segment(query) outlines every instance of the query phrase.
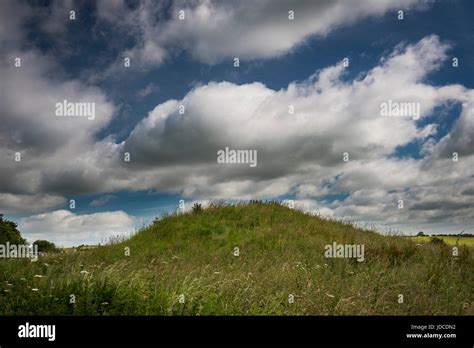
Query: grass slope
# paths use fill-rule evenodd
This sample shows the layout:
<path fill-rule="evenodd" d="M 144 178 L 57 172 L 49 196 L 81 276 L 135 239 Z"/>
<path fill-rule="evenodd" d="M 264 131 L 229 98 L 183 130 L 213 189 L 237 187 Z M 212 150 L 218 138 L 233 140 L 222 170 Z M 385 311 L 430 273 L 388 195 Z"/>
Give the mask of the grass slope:
<path fill-rule="evenodd" d="M 443 244 L 423 243 L 419 245 L 408 238 L 383 236 L 376 233 L 355 228 L 351 225 L 310 216 L 277 204 L 243 204 L 231 206 L 213 206 L 196 215 L 192 213 L 169 216 L 140 231 L 129 240 L 81 252 L 46 256 L 35 263 L 28 260 L 10 259 L 0 260 L 0 315 L 45 315 L 49 314 L 98 315 L 385 315 L 461 315 L 474 314 L 474 249 L 460 245 L 458 257 L 452 257 L 452 247 Z M 335 242 L 342 244 L 365 244 L 365 261 L 360 263 L 353 259 L 329 259 L 324 256 L 324 246 Z M 234 256 L 233 249 L 239 247 L 240 256 Z M 126 247 L 130 248 L 130 257 L 123 254 Z M 403 294 L 403 303 L 398 303 L 398 294 Z M 288 300 L 291 293 L 294 297 L 294 303 Z M 76 303 L 70 304 L 72 294 Z"/>

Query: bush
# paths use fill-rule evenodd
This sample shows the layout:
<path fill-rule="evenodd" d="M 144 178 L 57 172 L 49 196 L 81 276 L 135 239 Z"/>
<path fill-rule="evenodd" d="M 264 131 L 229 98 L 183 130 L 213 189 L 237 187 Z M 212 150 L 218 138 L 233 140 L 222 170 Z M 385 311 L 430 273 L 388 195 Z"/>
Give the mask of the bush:
<path fill-rule="evenodd" d="M 192 208 L 193 213 L 196 214 L 201 213 L 203 209 L 202 208 L 202 204 L 198 203 L 195 203 Z"/>

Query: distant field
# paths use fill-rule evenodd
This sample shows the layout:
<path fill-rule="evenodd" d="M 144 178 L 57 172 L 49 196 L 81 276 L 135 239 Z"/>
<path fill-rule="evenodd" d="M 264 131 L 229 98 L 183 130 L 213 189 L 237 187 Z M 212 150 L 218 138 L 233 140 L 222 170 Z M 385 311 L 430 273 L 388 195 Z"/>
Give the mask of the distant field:
<path fill-rule="evenodd" d="M 98 247 L 98 246 L 93 245 L 95 246 L 90 245 L 92 246 L 86 246 L 72 247 L 60 248 L 60 250 L 64 253 L 68 254 L 73 253 L 80 251 L 85 251 L 92 250 Z"/>
<path fill-rule="evenodd" d="M 24 259 L 0 259 L 0 315 L 274 315 L 474 315 L 474 248 L 462 245 L 456 258 L 452 254 L 452 248 L 446 244 L 429 242 L 419 243 L 419 239 L 396 236 L 386 236 L 339 222 L 321 219 L 277 204 L 254 203 L 229 206 L 215 206 L 198 212 L 168 216 L 141 230 L 129 240 L 76 252 L 48 255 L 35 262 Z M 333 243 L 364 245 L 365 261 L 359 262 L 353 258 L 329 258 L 325 256 L 325 247 Z"/>
<path fill-rule="evenodd" d="M 447 244 L 452 245 L 456 245 L 457 243 L 460 245 L 465 245 L 467 246 L 474 247 L 474 237 L 467 237 L 447 236 L 415 236 L 410 238 L 416 241 L 424 242 L 428 242 L 434 237 L 441 239 Z"/>

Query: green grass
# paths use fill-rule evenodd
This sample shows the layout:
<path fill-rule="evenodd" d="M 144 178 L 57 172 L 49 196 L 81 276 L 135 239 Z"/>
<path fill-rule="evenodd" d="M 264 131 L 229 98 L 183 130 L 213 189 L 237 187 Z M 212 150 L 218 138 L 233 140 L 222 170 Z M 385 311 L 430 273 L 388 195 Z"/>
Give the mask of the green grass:
<path fill-rule="evenodd" d="M 213 206 L 196 215 L 192 213 L 168 216 L 135 234 L 131 239 L 81 252 L 45 256 L 37 262 L 21 259 L 0 259 L 0 315 L 307 315 L 474 315 L 474 249 L 467 246 L 459 246 L 459 256 L 453 258 L 451 247 L 443 243 L 418 243 L 409 238 L 393 236 L 385 236 L 335 221 L 321 219 L 275 204 L 245 204 L 232 206 Z M 324 256 L 324 246 L 335 242 L 342 244 L 363 244 L 365 248 L 365 262 L 358 262 L 353 259 L 329 259 Z M 239 257 L 232 254 L 235 247 L 240 249 Z M 404 303 L 398 303 L 398 294 L 403 294 Z M 130 256 L 124 256 L 124 249 L 130 247 Z M 69 304 L 72 293 L 76 300 L 74 304 Z M 289 303 L 289 294 L 294 295 L 294 303 Z M 181 293 L 185 301 L 180 303 Z"/>

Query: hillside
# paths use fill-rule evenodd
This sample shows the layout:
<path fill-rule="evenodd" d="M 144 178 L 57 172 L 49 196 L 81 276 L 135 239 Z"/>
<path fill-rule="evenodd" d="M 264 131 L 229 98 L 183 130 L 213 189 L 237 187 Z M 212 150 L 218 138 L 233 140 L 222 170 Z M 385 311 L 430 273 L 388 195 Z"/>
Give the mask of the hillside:
<path fill-rule="evenodd" d="M 80 252 L 48 255 L 35 263 L 24 259 L 0 259 L 0 315 L 52 314 L 101 315 L 368 315 L 474 315 L 474 248 L 460 245 L 458 257 L 452 256 L 452 247 L 442 243 L 421 243 L 402 237 L 389 237 L 341 223 L 307 215 L 275 203 L 271 204 L 254 203 L 230 206 L 213 206 L 200 212 L 168 216 L 139 231 L 130 239 Z M 325 258 L 325 247 L 334 243 L 364 245 L 364 262 L 352 258 Z"/>

